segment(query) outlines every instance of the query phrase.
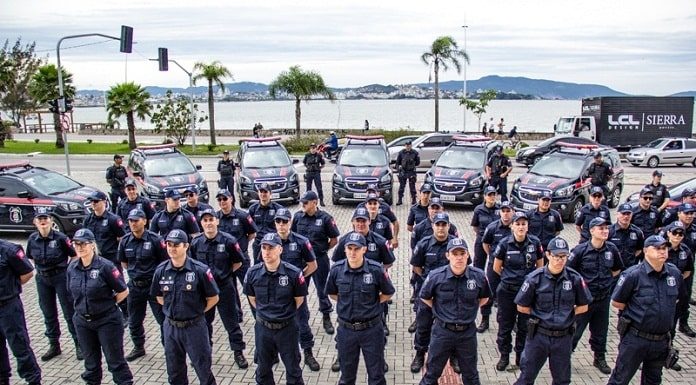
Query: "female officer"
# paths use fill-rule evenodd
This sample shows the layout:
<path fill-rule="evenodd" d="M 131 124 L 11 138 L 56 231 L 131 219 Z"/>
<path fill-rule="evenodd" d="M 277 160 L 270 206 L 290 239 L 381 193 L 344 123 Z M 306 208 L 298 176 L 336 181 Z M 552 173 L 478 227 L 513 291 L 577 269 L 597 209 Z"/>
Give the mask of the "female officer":
<path fill-rule="evenodd" d="M 73 243 L 78 259 L 70 263 L 67 272 L 67 280 L 70 293 L 74 299 L 75 312 L 73 320 L 85 361 L 85 370 L 81 376 L 87 384 L 100 384 L 102 379 L 101 354 L 103 350 L 109 370 L 113 376 L 114 383 L 118 385 L 132 385 L 133 376 L 124 357 L 122 317 L 121 313 L 116 305 L 126 299 L 128 290 L 123 276 L 114 264 L 98 255 L 94 235 L 91 230 L 83 228 L 77 231 L 73 238 Z"/>

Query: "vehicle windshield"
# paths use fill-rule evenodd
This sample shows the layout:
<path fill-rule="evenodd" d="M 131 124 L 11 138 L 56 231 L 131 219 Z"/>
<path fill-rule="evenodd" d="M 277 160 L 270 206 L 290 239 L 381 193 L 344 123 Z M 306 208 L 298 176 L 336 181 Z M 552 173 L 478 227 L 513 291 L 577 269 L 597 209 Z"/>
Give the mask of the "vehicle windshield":
<path fill-rule="evenodd" d="M 349 146 L 342 151 L 339 162 L 340 165 L 351 167 L 378 167 L 387 165 L 387 156 L 382 146 Z"/>
<path fill-rule="evenodd" d="M 534 174 L 559 178 L 572 179 L 579 177 L 585 168 L 585 160 L 581 158 L 577 158 L 561 156 L 545 156 L 540 159 L 529 171 Z"/>
<path fill-rule="evenodd" d="M 456 150 L 450 149 L 443 152 L 436 162 L 436 166 L 440 167 L 462 169 L 482 169 L 484 165 L 485 155 L 483 151 L 461 150 Z"/>
<path fill-rule="evenodd" d="M 573 128 L 574 119 L 572 118 L 561 118 L 558 122 L 555 133 L 560 134 L 568 134 L 572 133 L 574 126 Z"/>
<path fill-rule="evenodd" d="M 56 195 L 80 188 L 82 185 L 71 179 L 61 174 L 53 172 L 45 172 L 32 175 L 23 179 L 27 184 L 39 192 L 46 195 Z"/>
<path fill-rule="evenodd" d="M 242 167 L 249 169 L 277 168 L 282 167 L 287 167 L 291 165 L 291 161 L 286 151 L 285 151 L 280 147 L 271 147 L 273 148 L 253 149 L 249 149 L 244 153 L 242 161 Z"/>
<path fill-rule="evenodd" d="M 147 175 L 154 177 L 163 177 L 177 175 L 191 174 L 196 173 L 196 169 L 188 158 L 184 156 L 168 156 L 166 157 L 158 157 L 146 159 L 144 163 L 144 169 L 147 170 Z"/>
<path fill-rule="evenodd" d="M 666 140 L 662 139 L 657 139 L 653 141 L 652 141 L 644 146 L 644 147 L 651 148 L 658 148 L 662 146 L 664 144 Z"/>

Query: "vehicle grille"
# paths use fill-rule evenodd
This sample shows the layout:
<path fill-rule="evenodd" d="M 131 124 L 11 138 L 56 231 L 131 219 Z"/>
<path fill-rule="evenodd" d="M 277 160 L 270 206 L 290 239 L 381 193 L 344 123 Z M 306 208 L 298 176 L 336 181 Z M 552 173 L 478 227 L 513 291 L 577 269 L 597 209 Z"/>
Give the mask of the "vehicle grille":
<path fill-rule="evenodd" d="M 268 183 L 272 191 L 270 192 L 281 192 L 287 189 L 288 182 L 286 178 L 278 177 L 280 178 L 258 178 L 254 180 L 255 189 L 258 189 L 258 186 L 263 183 Z"/>
<path fill-rule="evenodd" d="M 519 188 L 519 196 L 522 200 L 530 202 L 537 202 L 543 190 L 544 191 L 551 191 L 549 190 L 537 189 L 523 188 Z"/>
<path fill-rule="evenodd" d="M 378 185 L 378 178 L 364 178 L 346 177 L 345 180 L 345 184 L 347 189 L 354 192 L 366 192 L 368 185 L 373 184 Z"/>
<path fill-rule="evenodd" d="M 457 180 L 435 179 L 433 186 L 436 192 L 440 193 L 449 194 L 458 194 L 463 193 L 466 189 L 467 185 L 466 181 Z"/>

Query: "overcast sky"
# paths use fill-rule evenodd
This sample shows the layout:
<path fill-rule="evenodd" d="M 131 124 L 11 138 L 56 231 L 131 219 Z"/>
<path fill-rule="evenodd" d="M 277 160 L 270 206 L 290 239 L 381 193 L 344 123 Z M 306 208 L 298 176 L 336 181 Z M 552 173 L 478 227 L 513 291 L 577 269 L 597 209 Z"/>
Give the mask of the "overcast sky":
<path fill-rule="evenodd" d="M 349 87 L 375 83 L 398 84 L 428 81 L 428 68 L 419 59 L 437 36 L 450 35 L 463 47 L 465 42 L 464 24 L 468 25 L 465 46 L 471 60 L 466 76 L 470 80 L 493 74 L 605 85 L 624 93 L 662 95 L 696 89 L 696 0 L 586 0 L 472 1 L 312 0 L 278 1 L 146 0 L 60 0 L 4 0 L 0 14 L 0 38 L 14 41 L 17 37 L 36 42 L 38 50 L 55 63 L 55 46 L 60 37 L 73 34 L 98 33 L 119 36 L 122 23 L 133 27 L 136 44 L 132 55 L 118 53 L 118 42 L 95 37 L 63 41 L 61 53 L 62 64 L 74 74 L 75 85 L 81 89 L 105 89 L 127 78 L 143 85 L 186 86 L 189 78 L 172 64 L 168 73 L 157 72 L 157 63 L 146 61 L 156 56 L 157 47 L 168 47 L 170 57 L 189 69 L 197 61 L 219 60 L 233 72 L 234 80 L 267 83 L 292 64 L 319 71 L 331 87 Z M 462 80 L 464 75 L 452 70 L 441 75 L 441 80 Z"/>

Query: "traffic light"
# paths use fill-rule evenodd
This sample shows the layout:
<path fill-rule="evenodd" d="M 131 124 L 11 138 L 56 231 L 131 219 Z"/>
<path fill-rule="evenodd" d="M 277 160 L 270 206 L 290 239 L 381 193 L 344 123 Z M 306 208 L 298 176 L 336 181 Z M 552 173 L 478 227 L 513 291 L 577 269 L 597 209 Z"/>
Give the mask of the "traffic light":
<path fill-rule="evenodd" d="M 158 57 L 159 71 L 168 71 L 168 49 L 166 48 L 158 48 Z"/>
<path fill-rule="evenodd" d="M 73 109 L 73 99 L 65 98 L 65 111 L 63 112 L 71 112 Z"/>
<path fill-rule="evenodd" d="M 125 53 L 132 53 L 133 35 L 133 28 L 128 26 L 122 25 L 121 27 L 120 50 L 120 52 Z"/>
<path fill-rule="evenodd" d="M 58 102 L 57 98 L 53 100 L 51 100 L 48 102 L 50 106 L 49 109 L 50 112 L 55 113 L 59 113 Z"/>

